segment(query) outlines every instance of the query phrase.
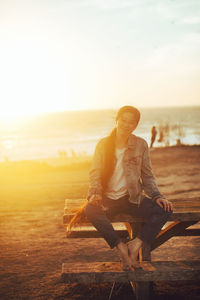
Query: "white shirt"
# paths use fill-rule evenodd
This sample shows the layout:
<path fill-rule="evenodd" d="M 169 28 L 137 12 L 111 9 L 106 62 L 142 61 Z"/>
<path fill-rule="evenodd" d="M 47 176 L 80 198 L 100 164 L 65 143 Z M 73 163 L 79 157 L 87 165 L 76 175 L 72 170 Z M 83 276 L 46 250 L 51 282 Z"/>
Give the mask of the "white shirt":
<path fill-rule="evenodd" d="M 116 158 L 117 160 L 115 168 L 113 173 L 109 181 L 106 191 L 105 196 L 111 199 L 118 199 L 128 193 L 124 171 L 122 162 L 123 160 L 124 153 L 126 149 L 127 148 L 121 148 L 123 149 L 116 148 L 115 153 Z"/>

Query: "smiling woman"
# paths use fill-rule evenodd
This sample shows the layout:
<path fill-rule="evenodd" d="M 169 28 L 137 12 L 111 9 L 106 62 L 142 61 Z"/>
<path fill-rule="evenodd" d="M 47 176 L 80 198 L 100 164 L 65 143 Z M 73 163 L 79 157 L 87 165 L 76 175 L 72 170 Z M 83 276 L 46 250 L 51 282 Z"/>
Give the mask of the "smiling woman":
<path fill-rule="evenodd" d="M 131 133 L 136 129 L 140 118 L 140 113 L 138 109 L 132 106 L 123 106 L 118 111 L 116 118 L 116 125 L 109 136 L 102 139 L 97 143 L 90 173 L 88 198 L 87 196 L 88 203 L 86 202 L 77 213 L 68 225 L 68 235 L 73 225 L 77 223 L 81 223 L 84 214 L 105 240 L 111 249 L 116 247 L 119 251 L 122 261 L 124 270 L 141 267 L 137 261 L 139 250 L 143 243 L 151 244 L 172 213 L 172 203 L 164 198 L 158 189 L 155 178 L 152 171 L 151 164 L 147 142 L 143 139 Z M 125 244 L 120 238 L 110 222 L 110 217 L 120 213 L 124 213 L 136 217 L 147 218 L 147 222 L 142 226 L 141 230 L 134 239 Z"/>

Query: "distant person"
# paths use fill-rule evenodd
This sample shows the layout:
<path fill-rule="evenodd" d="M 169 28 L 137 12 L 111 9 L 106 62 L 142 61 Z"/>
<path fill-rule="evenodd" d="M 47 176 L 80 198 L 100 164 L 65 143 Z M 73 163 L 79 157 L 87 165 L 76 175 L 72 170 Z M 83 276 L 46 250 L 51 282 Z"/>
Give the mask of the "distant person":
<path fill-rule="evenodd" d="M 157 135 L 157 131 L 155 126 L 153 126 L 151 130 L 151 141 L 150 148 L 152 148 L 155 141 Z"/>
<path fill-rule="evenodd" d="M 164 137 L 163 130 L 163 126 L 159 126 L 159 137 L 158 141 L 159 143 L 163 142 Z"/>
<path fill-rule="evenodd" d="M 164 127 L 165 139 L 165 146 L 169 146 L 170 144 L 170 137 L 169 139 L 170 133 L 170 128 L 168 123 L 166 123 Z"/>
<path fill-rule="evenodd" d="M 93 225 L 100 233 L 111 248 L 117 248 L 123 263 L 124 269 L 139 268 L 140 265 L 137 259 L 140 248 L 144 242 L 151 243 L 169 218 L 172 213 L 172 203 L 164 198 L 158 189 L 155 178 L 152 172 L 148 146 L 145 140 L 131 133 L 136 129 L 140 119 L 140 113 L 137 108 L 130 106 L 124 106 L 118 110 L 116 118 L 116 126 L 108 136 L 100 140 L 97 144 L 90 173 L 90 184 L 88 196 L 88 204 L 82 210 Z M 124 243 L 120 238 L 110 222 L 109 217 L 121 213 L 125 213 L 135 217 L 145 218 L 147 220 L 144 224 L 141 230 L 135 238 L 127 243 Z"/>

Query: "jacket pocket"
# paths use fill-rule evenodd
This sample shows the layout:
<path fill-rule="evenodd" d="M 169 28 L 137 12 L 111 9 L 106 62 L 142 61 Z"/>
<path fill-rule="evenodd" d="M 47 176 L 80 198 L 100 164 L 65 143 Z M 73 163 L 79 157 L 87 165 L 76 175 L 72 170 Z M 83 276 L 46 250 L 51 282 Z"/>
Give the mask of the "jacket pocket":
<path fill-rule="evenodd" d="M 129 168 L 132 169 L 133 172 L 136 171 L 138 176 L 141 176 L 141 172 L 142 160 L 142 156 L 133 156 L 135 157 L 130 157 L 128 161 Z"/>

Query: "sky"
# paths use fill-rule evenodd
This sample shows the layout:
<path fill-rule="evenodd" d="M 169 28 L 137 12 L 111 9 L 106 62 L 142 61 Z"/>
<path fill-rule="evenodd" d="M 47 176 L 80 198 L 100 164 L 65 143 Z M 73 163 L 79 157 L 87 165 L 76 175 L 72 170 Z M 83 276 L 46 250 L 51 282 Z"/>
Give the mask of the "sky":
<path fill-rule="evenodd" d="M 89 109 L 115 108 L 128 104 L 134 105 L 139 107 L 200 105 L 200 0 L 194 0 L 59 0 L 0 0 L 0 99 L 1 103 L 0 118 L 8 120 L 24 115 L 47 112 Z"/>

